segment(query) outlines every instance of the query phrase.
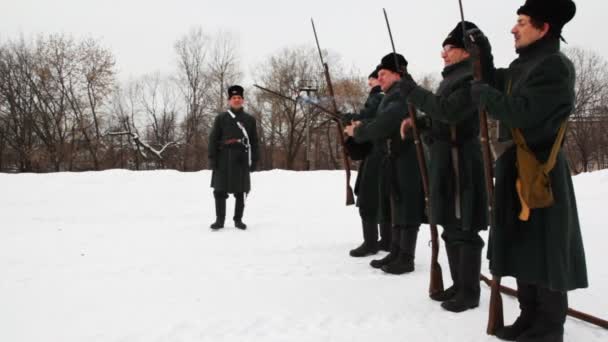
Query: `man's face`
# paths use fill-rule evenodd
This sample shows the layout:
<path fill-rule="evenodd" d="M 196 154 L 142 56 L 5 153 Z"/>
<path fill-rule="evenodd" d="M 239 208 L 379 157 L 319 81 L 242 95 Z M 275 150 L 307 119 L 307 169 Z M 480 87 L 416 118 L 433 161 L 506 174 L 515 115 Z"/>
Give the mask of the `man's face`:
<path fill-rule="evenodd" d="M 244 99 L 239 95 L 234 95 L 230 97 L 228 101 L 230 107 L 234 109 L 240 109 L 243 107 Z"/>
<path fill-rule="evenodd" d="M 368 86 L 371 88 L 373 88 L 379 85 L 379 82 L 377 78 L 370 77 L 369 79 L 368 77 Z"/>
<path fill-rule="evenodd" d="M 546 22 L 541 30 L 533 26 L 530 17 L 522 14 L 523 15 L 519 15 L 517 22 L 510 32 L 514 35 L 515 43 L 515 48 L 518 49 L 523 48 L 537 41 L 546 35 L 550 26 Z"/>
<path fill-rule="evenodd" d="M 448 44 L 446 44 L 443 48 L 441 52 L 441 56 L 444 61 L 444 66 L 452 65 L 460 62 L 470 57 L 470 54 L 464 49 Z"/>
<path fill-rule="evenodd" d="M 401 79 L 400 75 L 399 74 L 389 70 L 385 69 L 380 69 L 379 74 L 378 81 L 383 91 L 387 91 L 395 82 Z"/>

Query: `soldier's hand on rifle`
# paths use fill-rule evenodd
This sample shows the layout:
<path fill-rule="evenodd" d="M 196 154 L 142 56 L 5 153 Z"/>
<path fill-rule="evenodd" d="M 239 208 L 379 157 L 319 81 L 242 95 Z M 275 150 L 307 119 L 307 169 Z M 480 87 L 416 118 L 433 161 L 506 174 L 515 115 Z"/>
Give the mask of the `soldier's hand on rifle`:
<path fill-rule="evenodd" d="M 407 73 L 402 78 L 400 82 L 400 86 L 401 94 L 404 98 L 407 98 L 410 94 L 417 86 L 416 82 L 412 78 L 411 74 Z"/>
<path fill-rule="evenodd" d="M 348 126 L 346 125 L 350 125 L 354 118 L 354 114 L 346 113 L 339 113 L 343 125 Z"/>
<path fill-rule="evenodd" d="M 345 127 L 344 132 L 347 136 L 353 137 L 354 135 L 354 133 L 355 129 L 362 123 L 359 121 L 353 121 L 351 124 Z"/>
<path fill-rule="evenodd" d="M 489 41 L 482 31 L 477 28 L 473 28 L 475 29 L 470 29 L 466 31 L 465 36 L 465 44 L 467 47 L 471 47 L 474 49 L 469 49 L 471 54 L 476 55 L 478 52 L 480 56 L 487 56 L 491 55 L 491 46 Z"/>
<path fill-rule="evenodd" d="M 400 133 L 402 140 L 405 140 L 406 135 L 408 130 L 409 130 L 412 125 L 412 120 L 411 118 L 407 118 L 402 121 L 400 129 Z"/>

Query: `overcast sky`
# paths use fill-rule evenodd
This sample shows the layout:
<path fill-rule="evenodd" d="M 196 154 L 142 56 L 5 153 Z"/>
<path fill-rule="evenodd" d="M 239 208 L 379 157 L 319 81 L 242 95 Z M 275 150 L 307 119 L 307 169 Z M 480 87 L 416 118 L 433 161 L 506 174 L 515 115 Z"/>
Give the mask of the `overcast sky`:
<path fill-rule="evenodd" d="M 79 37 L 88 36 L 98 39 L 115 54 L 121 80 L 156 71 L 171 72 L 177 67 L 173 43 L 192 28 L 200 27 L 209 34 L 221 29 L 233 31 L 239 38 L 241 63 L 247 82 L 252 68 L 270 55 L 285 47 L 307 45 L 314 46 L 314 38 L 309 19 L 314 18 L 322 47 L 340 55 L 345 66 L 354 68 L 366 76 L 379 61 L 391 48 L 381 8 L 388 10 L 397 50 L 407 58 L 413 74 L 442 71 L 442 61 L 439 55 L 441 42 L 461 18 L 457 0 L 334 1 L 326 0 L 248 0 L 41 0 L 0 0 L 0 40 L 19 37 L 22 33 L 26 38 L 39 33 L 67 33 Z M 488 36 L 492 44 L 497 65 L 507 65 L 515 56 L 510 30 L 516 19 L 516 10 L 525 1 L 503 0 L 463 0 L 466 19 L 475 22 Z M 608 52 L 606 21 L 608 17 L 608 0 L 577 0 L 578 10 L 575 19 L 565 27 L 563 34 L 570 45 L 592 50 L 607 58 Z"/>

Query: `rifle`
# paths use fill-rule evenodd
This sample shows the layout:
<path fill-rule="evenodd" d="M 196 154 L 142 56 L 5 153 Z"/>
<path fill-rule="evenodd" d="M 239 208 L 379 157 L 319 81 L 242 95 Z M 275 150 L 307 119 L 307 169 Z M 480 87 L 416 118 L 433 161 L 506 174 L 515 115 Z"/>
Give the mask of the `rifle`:
<path fill-rule="evenodd" d="M 274 91 L 256 84 L 253 86 L 263 91 L 292 102 L 297 103 L 299 98 L 299 97 L 295 99 L 289 97 L 276 91 Z M 313 102 L 307 102 L 324 113 L 330 116 L 330 120 L 334 121 L 338 121 L 340 118 L 339 116 L 330 110 L 323 106 Z"/>
<path fill-rule="evenodd" d="M 438 232 L 436 224 L 433 222 L 432 207 L 430 200 L 430 195 L 428 175 L 426 161 L 420 136 L 417 126 L 416 121 L 417 112 L 415 107 L 408 102 L 408 108 L 409 116 L 412 121 L 412 129 L 416 150 L 417 159 L 423 185 L 423 189 L 425 197 L 425 203 L 431 231 L 431 236 L 432 252 L 430 278 L 429 293 L 431 296 L 444 290 L 441 267 L 438 261 L 439 247 Z M 399 71 L 399 65 L 393 38 L 386 10 L 383 9 L 386 22 L 397 68 Z"/>
<path fill-rule="evenodd" d="M 485 109 L 481 107 L 479 108 L 480 128 L 480 139 L 483 157 L 485 179 L 488 202 L 488 217 L 490 225 L 490 229 L 494 230 L 494 219 L 493 215 L 494 205 L 493 160 L 490 150 L 490 146 L 488 130 L 487 113 Z M 500 287 L 501 277 L 493 275 L 490 287 L 491 291 L 488 320 L 486 332 L 490 335 L 495 335 L 496 330 L 504 326 L 504 319 L 502 298 L 500 294 Z M 468 46 L 466 36 L 464 40 L 467 51 L 471 51 L 471 56 L 477 56 L 477 58 L 473 58 L 473 72 L 474 80 L 478 81 L 482 80 L 482 68 L 479 56 L 479 51 L 474 51 L 474 49 L 479 49 L 475 46 Z M 463 38 L 466 31 L 463 9 L 462 0 L 459 0 Z"/>
<path fill-rule="evenodd" d="M 603 328 L 608 330 L 608 321 L 574 309 L 568 308 L 567 315 L 581 320 Z M 508 287 L 500 284 L 499 288 L 500 292 L 510 296 L 517 297 L 517 290 Z M 484 282 L 487 286 L 492 286 L 492 280 L 491 280 L 483 275 L 480 275 L 480 280 Z"/>
<path fill-rule="evenodd" d="M 341 120 L 337 119 L 336 124 L 342 148 L 342 152 L 343 162 L 345 166 L 347 194 L 346 195 L 346 205 L 350 205 L 354 204 L 354 196 L 352 188 L 350 184 L 351 172 L 350 161 L 345 144 L 345 139 L 343 134 L 344 130 Z M 311 18 L 312 27 L 321 62 L 323 66 L 326 81 L 329 93 L 332 100 L 332 106 L 333 112 L 337 117 L 339 113 L 329 71 L 328 64 L 324 61 L 318 38 L 313 19 Z"/>

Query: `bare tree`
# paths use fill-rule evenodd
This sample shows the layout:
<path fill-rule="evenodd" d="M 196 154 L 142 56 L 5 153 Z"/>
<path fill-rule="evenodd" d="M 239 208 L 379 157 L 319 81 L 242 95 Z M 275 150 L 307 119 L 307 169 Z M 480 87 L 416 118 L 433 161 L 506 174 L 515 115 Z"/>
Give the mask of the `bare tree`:
<path fill-rule="evenodd" d="M 146 127 L 145 134 L 146 140 L 150 143 L 148 150 L 157 156 L 159 167 L 164 168 L 166 164 L 162 154 L 167 148 L 178 144 L 177 132 L 178 96 L 174 84 L 166 78 L 162 78 L 158 72 L 154 74 L 143 77 L 138 87 L 139 102 L 143 111 L 146 115 Z M 151 147 L 155 145 L 158 149 Z"/>
<path fill-rule="evenodd" d="M 263 93 L 255 98 L 263 103 L 258 106 L 263 110 L 260 123 L 263 135 L 272 140 L 285 156 L 283 168 L 294 169 L 294 163 L 305 138 L 304 131 L 306 123 L 305 113 L 294 102 L 279 98 L 270 94 Z M 295 49 L 285 49 L 269 59 L 257 68 L 258 72 L 256 76 L 257 82 L 294 98 L 299 95 L 300 86 L 311 81 L 311 77 L 320 74 L 314 56 L 314 50 L 302 48 Z"/>
<path fill-rule="evenodd" d="M 606 108 L 608 95 L 608 63 L 595 52 L 578 48 L 571 48 L 564 50 L 574 64 L 576 72 L 575 95 L 575 107 L 570 122 L 566 143 L 566 147 L 572 167 L 575 172 L 586 172 L 602 166 L 604 156 L 602 152 L 605 141 L 605 133 L 603 127 L 608 119 Z"/>
<path fill-rule="evenodd" d="M 30 48 L 22 38 L 15 42 L 9 42 L 3 45 L 0 50 L 0 118 L 3 123 L 7 144 L 16 153 L 16 168 L 21 171 L 26 172 L 34 171 L 33 166 L 33 157 L 36 139 L 33 121 L 33 114 L 34 100 L 30 86 L 30 81 L 34 72 L 34 56 Z"/>
<path fill-rule="evenodd" d="M 211 98 L 208 96 L 210 84 L 207 79 L 208 75 L 207 67 L 209 62 L 208 51 L 210 47 L 210 38 L 199 28 L 190 31 L 176 42 L 174 46 L 178 59 L 177 81 L 185 101 L 185 117 L 182 123 L 182 170 L 202 169 L 205 165 L 207 145 L 206 140 L 210 126 L 211 120 L 210 116 L 206 114 L 212 106 Z"/>
<path fill-rule="evenodd" d="M 226 31 L 218 31 L 218 33 L 212 37 L 212 41 L 208 65 L 208 79 L 211 84 L 210 95 L 213 99 L 215 112 L 220 112 L 226 107 L 225 96 L 227 87 L 238 82 L 242 74 L 240 70 L 238 48 L 238 43 L 237 36 L 233 33 Z"/>

